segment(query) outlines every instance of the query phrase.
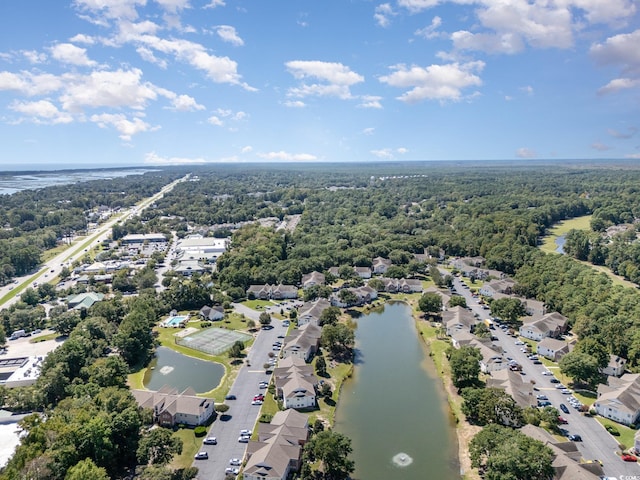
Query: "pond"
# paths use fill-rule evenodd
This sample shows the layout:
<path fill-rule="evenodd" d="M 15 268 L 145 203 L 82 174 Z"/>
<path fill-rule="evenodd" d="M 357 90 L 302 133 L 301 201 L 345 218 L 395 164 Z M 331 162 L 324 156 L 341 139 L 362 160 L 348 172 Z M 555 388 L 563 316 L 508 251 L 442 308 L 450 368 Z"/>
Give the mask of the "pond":
<path fill-rule="evenodd" d="M 564 249 L 565 240 L 566 240 L 564 235 L 560 235 L 562 236 L 558 236 L 555 240 L 555 243 L 557 247 L 555 251 L 559 253 L 565 254 Z"/>
<path fill-rule="evenodd" d="M 426 479 L 451 480 L 460 478 L 454 427 L 441 381 L 435 374 L 431 360 L 426 354 L 415 327 L 410 307 L 403 303 L 386 304 L 383 311 L 363 315 L 357 319 L 355 369 L 354 374 L 343 386 L 336 414 L 335 429 L 351 438 L 356 469 L 353 478 L 363 480 L 422 480 Z"/>
<path fill-rule="evenodd" d="M 164 385 L 168 385 L 181 391 L 191 386 L 198 393 L 203 393 L 211 390 L 218 386 L 225 372 L 225 368 L 222 364 L 206 361 L 184 355 L 165 347 L 159 347 L 156 351 L 156 355 L 149 365 L 144 377 L 144 386 L 151 390 L 160 390 Z"/>

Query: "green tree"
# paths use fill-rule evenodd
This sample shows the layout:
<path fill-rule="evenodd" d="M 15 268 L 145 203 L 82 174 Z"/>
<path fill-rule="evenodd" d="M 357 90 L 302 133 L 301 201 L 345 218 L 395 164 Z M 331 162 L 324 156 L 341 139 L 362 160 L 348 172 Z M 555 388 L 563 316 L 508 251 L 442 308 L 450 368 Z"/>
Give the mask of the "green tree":
<path fill-rule="evenodd" d="M 346 288 L 342 288 L 338 293 L 338 297 L 341 303 L 348 306 L 356 305 L 358 302 L 358 298 L 356 294 L 351 290 Z"/>
<path fill-rule="evenodd" d="M 596 363 L 599 368 L 605 368 L 609 362 L 609 354 L 604 346 L 594 338 L 584 338 L 577 343 L 573 351 L 580 353 L 584 353 L 596 360 Z"/>
<path fill-rule="evenodd" d="M 477 384 L 480 371 L 480 366 L 479 362 L 482 358 L 480 350 L 471 346 L 463 346 L 458 349 L 451 349 L 449 353 L 449 362 L 451 370 L 453 384 L 459 389 L 467 386 L 471 386 Z"/>
<path fill-rule="evenodd" d="M 270 315 L 266 312 L 262 312 L 259 317 L 259 321 L 262 326 L 266 326 L 270 325 L 272 320 L 271 315 Z"/>
<path fill-rule="evenodd" d="M 317 375 L 322 377 L 326 377 L 327 375 L 326 366 L 326 362 L 323 356 L 319 355 L 317 358 L 315 365 L 315 370 Z"/>
<path fill-rule="evenodd" d="M 244 344 L 242 341 L 238 340 L 232 345 L 228 352 L 228 356 L 231 358 L 240 358 L 243 356 Z"/>
<path fill-rule="evenodd" d="M 562 373 L 572 378 L 575 383 L 584 383 L 590 385 L 595 385 L 601 377 L 599 370 L 598 360 L 588 354 L 574 350 L 562 356 L 559 363 L 560 369 Z"/>
<path fill-rule="evenodd" d="M 517 325 L 520 317 L 524 316 L 526 313 L 524 305 L 518 298 L 506 297 L 494 300 L 493 300 L 490 305 L 492 315 L 500 318 L 511 325 Z"/>
<path fill-rule="evenodd" d="M 94 480 L 109 480 L 109 477 L 105 468 L 99 467 L 89 458 L 88 458 L 78 462 L 78 463 L 69 469 L 65 477 L 65 480 L 85 480 L 89 479 Z"/>
<path fill-rule="evenodd" d="M 324 309 L 321 313 L 319 319 L 319 326 L 330 325 L 334 325 L 338 322 L 341 312 L 339 308 L 331 306 Z"/>
<path fill-rule="evenodd" d="M 354 331 L 343 323 L 339 323 L 335 325 L 326 325 L 322 328 L 321 339 L 321 345 L 330 351 L 333 356 L 337 357 L 349 355 L 355 342 L 355 336 Z"/>
<path fill-rule="evenodd" d="M 335 432 L 331 430 L 324 430 L 315 434 L 310 441 L 305 444 L 304 449 L 305 456 L 310 463 L 320 462 L 319 476 L 325 480 L 345 480 L 355 469 L 355 464 L 349 457 L 352 451 L 351 440 L 343 434 Z"/>
<path fill-rule="evenodd" d="M 144 434 L 140 440 L 137 452 L 137 457 L 140 464 L 147 465 L 165 465 L 170 462 L 174 455 L 178 455 L 182 452 L 183 444 L 182 440 L 173 436 L 171 430 L 164 428 L 154 428 Z"/>
<path fill-rule="evenodd" d="M 448 305 L 450 309 L 456 306 L 460 306 L 464 308 L 466 308 L 467 307 L 466 298 L 460 295 L 453 295 L 450 300 Z"/>
<path fill-rule="evenodd" d="M 480 425 L 485 425 L 494 423 L 509 426 L 518 427 L 523 424 L 523 417 L 522 410 L 511 396 L 503 390 L 492 388 L 464 388 L 461 393 L 464 400 L 462 410 L 470 422 Z"/>
<path fill-rule="evenodd" d="M 428 292 L 423 294 L 419 300 L 418 304 L 418 308 L 423 312 L 428 314 L 432 314 L 439 315 L 442 310 L 442 298 L 438 293 Z"/>

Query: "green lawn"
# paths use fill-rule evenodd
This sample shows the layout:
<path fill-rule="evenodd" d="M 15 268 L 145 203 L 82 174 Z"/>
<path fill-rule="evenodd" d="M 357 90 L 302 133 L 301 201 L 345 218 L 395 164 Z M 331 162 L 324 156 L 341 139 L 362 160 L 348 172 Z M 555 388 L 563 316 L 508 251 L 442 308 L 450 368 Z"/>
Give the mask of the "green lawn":
<path fill-rule="evenodd" d="M 543 242 L 539 249 L 547 253 L 552 253 L 556 252 L 557 246 L 555 242 L 558 237 L 564 235 L 572 229 L 579 230 L 590 230 L 591 215 L 578 217 L 560 222 L 548 230 L 548 234 L 543 238 Z"/>
<path fill-rule="evenodd" d="M 183 449 L 181 455 L 175 456 L 170 464 L 171 467 L 176 469 L 189 467 L 192 463 L 195 455 L 201 448 L 204 437 L 196 437 L 193 429 L 185 428 L 177 429 L 173 434 L 174 437 L 179 438 L 183 441 Z"/>
<path fill-rule="evenodd" d="M 634 446 L 636 430 L 630 428 L 607 419 L 596 415 L 595 419 L 605 427 L 608 425 L 613 426 L 616 430 L 620 432 L 620 436 L 612 436 L 617 443 L 624 445 L 625 449 L 628 449 Z"/>

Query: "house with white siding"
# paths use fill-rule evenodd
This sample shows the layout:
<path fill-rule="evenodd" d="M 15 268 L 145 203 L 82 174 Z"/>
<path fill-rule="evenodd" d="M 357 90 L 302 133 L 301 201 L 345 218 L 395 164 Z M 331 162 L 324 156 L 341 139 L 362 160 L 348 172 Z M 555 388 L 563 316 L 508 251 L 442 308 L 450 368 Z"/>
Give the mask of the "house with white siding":
<path fill-rule="evenodd" d="M 619 378 L 614 376 L 608 377 L 608 384 L 601 384 L 598 386 L 597 399 L 593 406 L 599 415 L 625 425 L 630 425 L 635 424 L 640 416 L 640 374 L 626 374 Z"/>
<path fill-rule="evenodd" d="M 619 377 L 624 374 L 627 362 L 626 359 L 619 356 L 614 355 L 610 355 L 608 364 L 605 368 L 601 369 L 601 373 L 610 376 L 614 376 Z"/>
<path fill-rule="evenodd" d="M 539 355 L 557 362 L 566 354 L 571 350 L 571 345 L 564 341 L 548 337 L 546 337 L 538 343 L 536 353 Z"/>
<path fill-rule="evenodd" d="M 557 312 L 553 312 L 536 319 L 530 319 L 519 328 L 520 335 L 526 338 L 536 341 L 540 341 L 546 337 L 550 337 L 555 338 L 560 336 L 565 333 L 568 327 L 568 318 Z"/>

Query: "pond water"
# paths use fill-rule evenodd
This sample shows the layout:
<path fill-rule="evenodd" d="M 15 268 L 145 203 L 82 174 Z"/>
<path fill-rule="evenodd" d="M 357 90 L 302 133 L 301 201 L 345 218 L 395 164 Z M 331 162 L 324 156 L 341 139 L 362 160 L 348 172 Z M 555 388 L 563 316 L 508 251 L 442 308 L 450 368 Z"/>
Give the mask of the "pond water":
<path fill-rule="evenodd" d="M 355 370 L 353 375 L 343 386 L 336 414 L 335 429 L 351 438 L 356 469 L 353 478 L 361 480 L 421 480 L 428 479 L 449 480 L 460 479 L 454 428 L 440 379 L 435 374 L 431 360 L 426 354 L 416 331 L 410 307 L 403 303 L 386 304 L 383 311 L 363 315 L 357 320 Z"/>
<path fill-rule="evenodd" d="M 166 347 L 159 347 L 156 351 L 156 356 L 151 362 L 144 376 L 144 386 L 149 390 L 160 390 L 165 384 L 182 391 L 190 386 L 198 393 L 203 393 L 213 389 L 219 384 L 225 372 L 224 365 L 198 359 L 181 354 Z"/>
<path fill-rule="evenodd" d="M 555 251 L 558 253 L 564 254 L 565 252 L 564 253 L 565 236 L 564 235 L 560 236 L 559 236 L 555 239 L 555 243 L 557 247 Z"/>

